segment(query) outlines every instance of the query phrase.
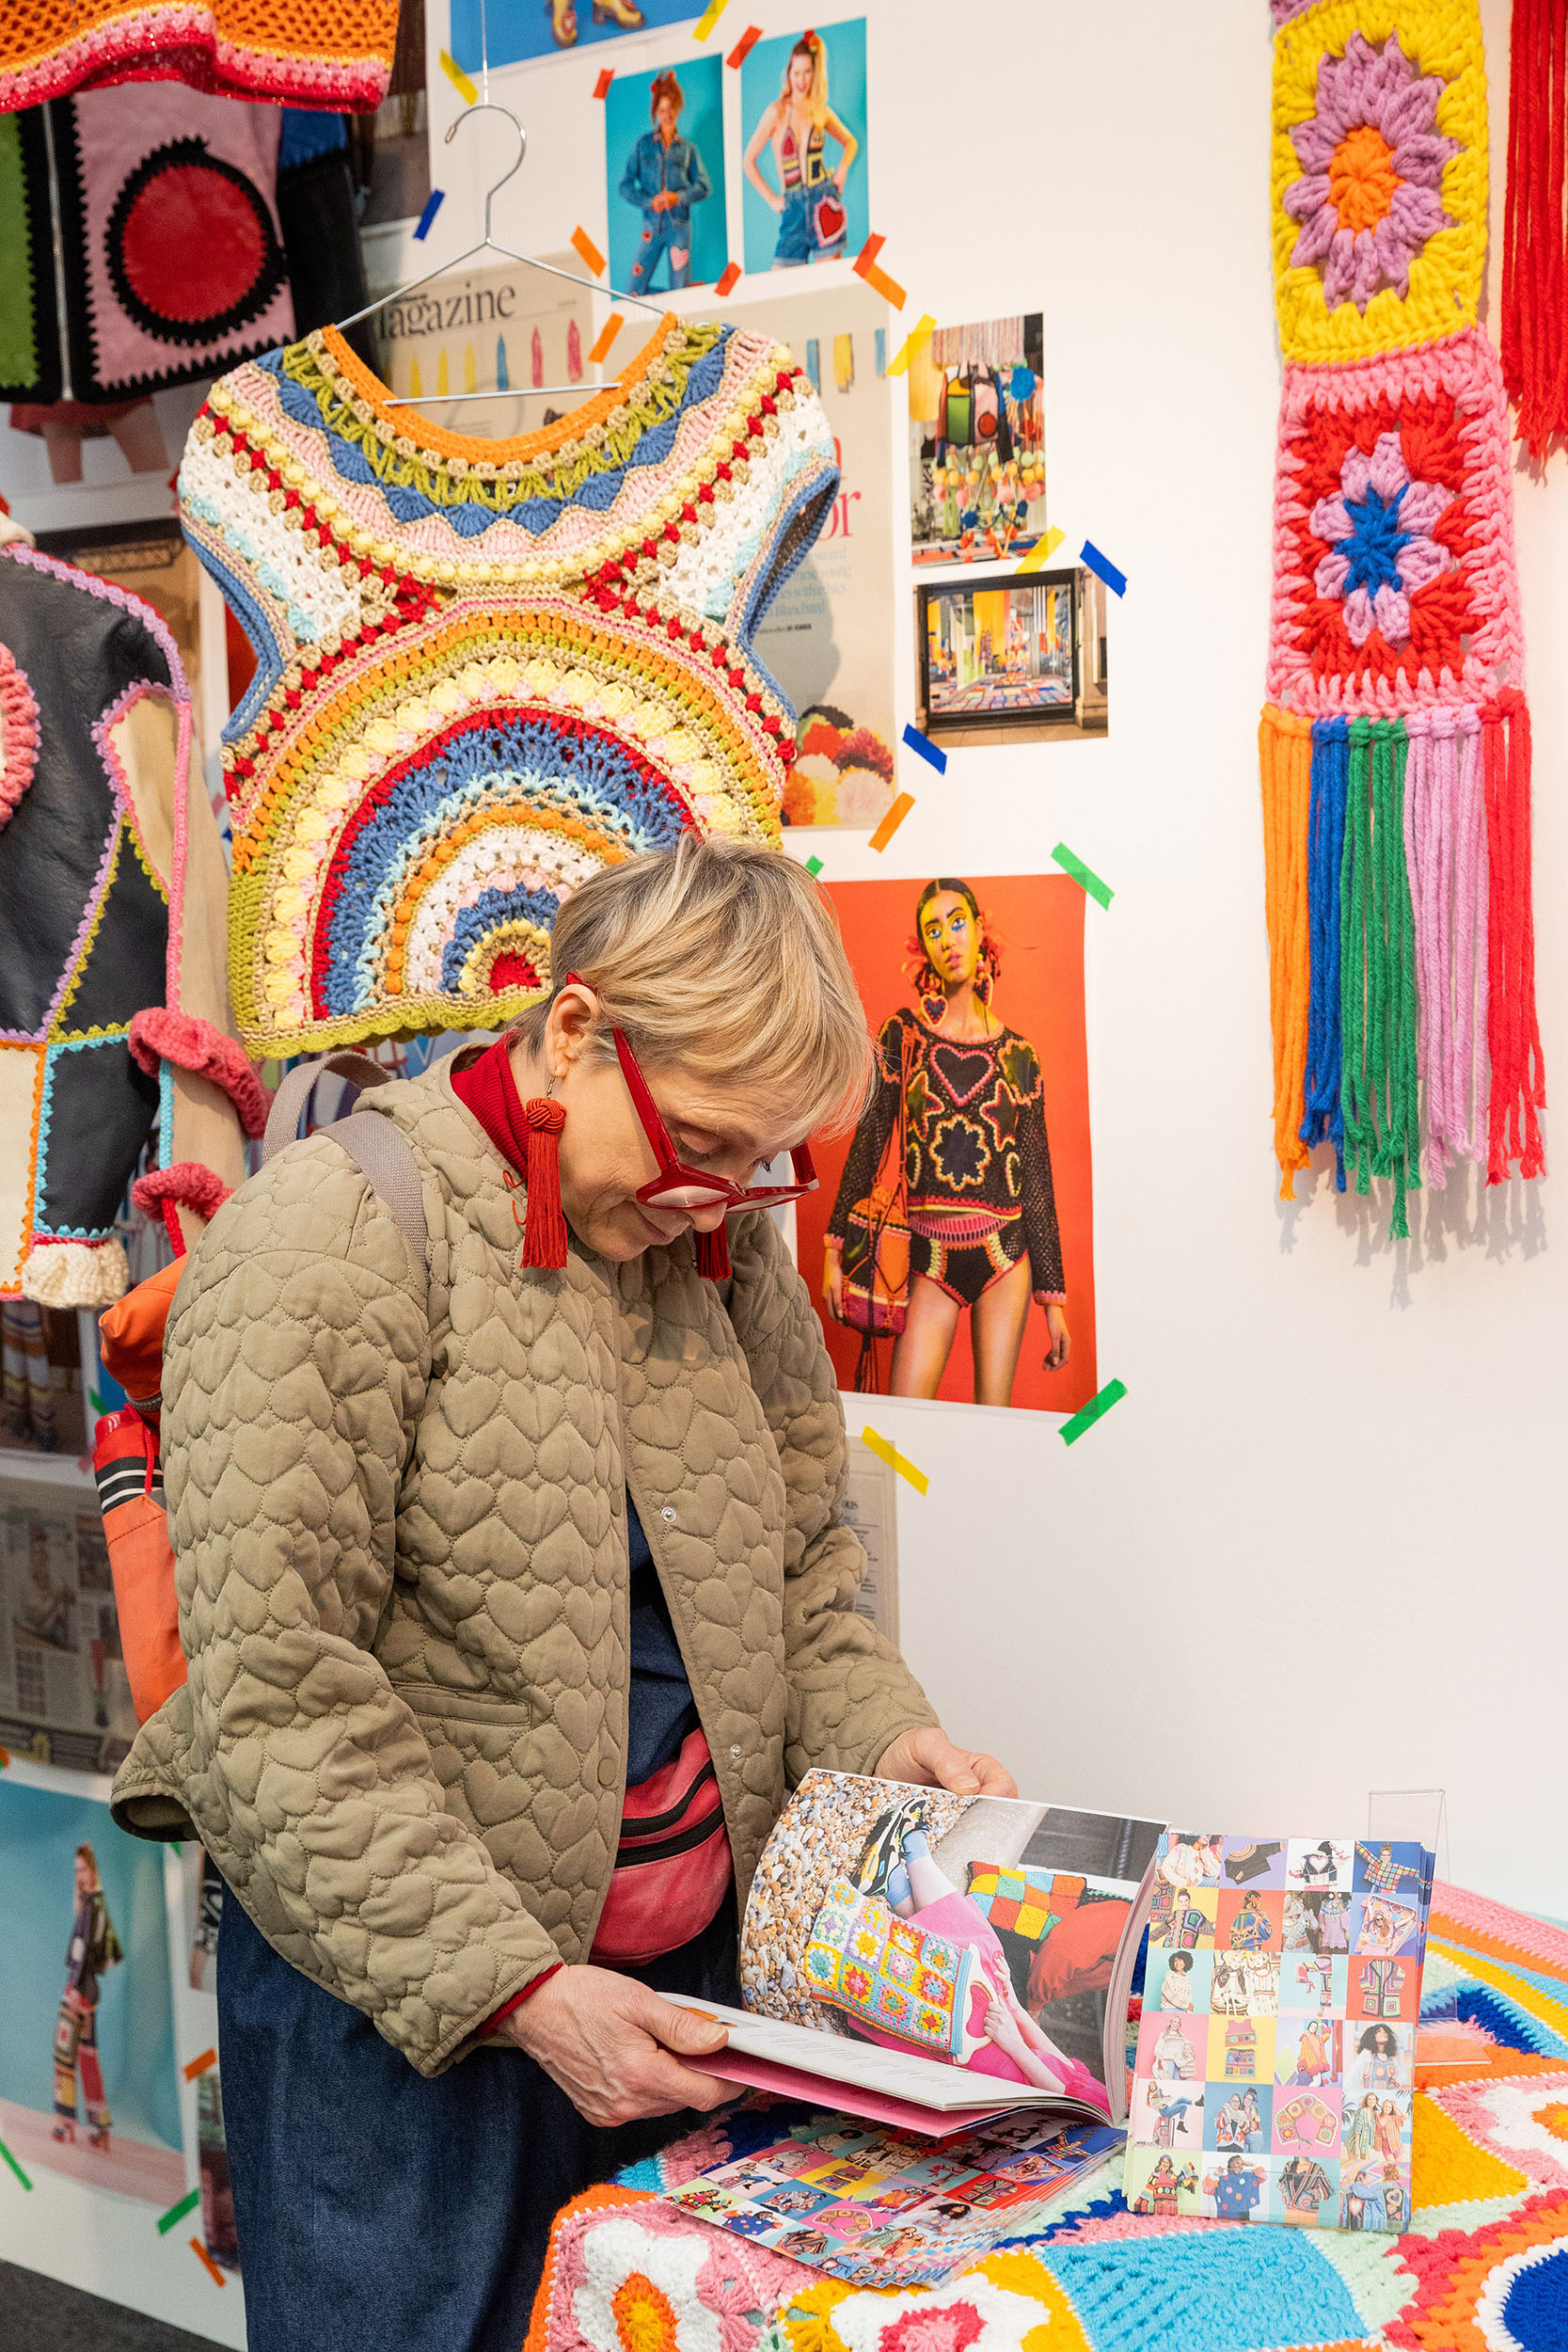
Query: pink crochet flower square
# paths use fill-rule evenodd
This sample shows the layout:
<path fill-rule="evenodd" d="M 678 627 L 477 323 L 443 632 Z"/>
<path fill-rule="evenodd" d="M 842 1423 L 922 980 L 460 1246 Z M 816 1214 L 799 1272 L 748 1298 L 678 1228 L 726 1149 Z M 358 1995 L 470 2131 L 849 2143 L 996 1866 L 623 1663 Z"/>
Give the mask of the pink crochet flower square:
<path fill-rule="evenodd" d="M 1482 702 L 1523 677 L 1523 640 L 1513 541 L 1506 405 L 1497 358 L 1483 332 L 1471 328 L 1418 351 L 1345 365 L 1287 365 L 1281 415 L 1275 512 L 1275 570 L 1268 680 L 1271 700 L 1309 717 L 1361 712 L 1385 715 L 1433 702 Z"/>

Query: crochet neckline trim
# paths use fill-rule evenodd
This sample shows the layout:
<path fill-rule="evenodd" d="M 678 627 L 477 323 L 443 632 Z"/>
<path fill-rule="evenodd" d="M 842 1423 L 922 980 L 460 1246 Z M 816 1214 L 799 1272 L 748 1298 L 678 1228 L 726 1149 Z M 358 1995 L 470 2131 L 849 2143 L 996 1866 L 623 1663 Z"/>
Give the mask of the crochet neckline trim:
<path fill-rule="evenodd" d="M 549 453 L 578 437 L 585 429 L 607 419 L 663 353 L 668 336 L 680 330 L 682 323 L 674 313 L 664 312 L 651 338 L 624 370 L 585 403 L 546 426 L 501 440 L 454 433 L 422 417 L 416 409 L 388 406 L 394 395 L 348 345 L 335 326 L 322 329 L 322 342 L 336 367 L 394 434 L 411 440 L 434 455 L 465 457 L 471 462 L 499 464 Z"/>

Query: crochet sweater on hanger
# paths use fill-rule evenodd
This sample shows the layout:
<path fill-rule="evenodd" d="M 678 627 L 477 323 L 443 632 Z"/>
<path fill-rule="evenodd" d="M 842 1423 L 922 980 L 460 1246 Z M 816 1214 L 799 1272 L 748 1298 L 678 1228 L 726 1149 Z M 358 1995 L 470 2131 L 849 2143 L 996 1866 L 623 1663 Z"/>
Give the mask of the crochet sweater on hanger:
<path fill-rule="evenodd" d="M 813 542 L 838 489 L 832 437 L 815 394 L 786 350 L 763 336 L 668 317 L 622 376 L 558 423 L 507 441 L 475 441 L 398 408 L 333 328 L 235 371 L 216 384 L 192 429 L 180 477 L 184 529 L 256 646 L 258 672 L 229 726 L 224 761 L 235 838 L 230 930 L 231 994 L 242 1037 L 257 1056 L 293 1055 L 378 1037 L 502 1025 L 548 986 L 548 937 L 560 900 L 596 870 L 697 828 L 776 843 L 795 714 L 751 647 L 761 612 Z"/>

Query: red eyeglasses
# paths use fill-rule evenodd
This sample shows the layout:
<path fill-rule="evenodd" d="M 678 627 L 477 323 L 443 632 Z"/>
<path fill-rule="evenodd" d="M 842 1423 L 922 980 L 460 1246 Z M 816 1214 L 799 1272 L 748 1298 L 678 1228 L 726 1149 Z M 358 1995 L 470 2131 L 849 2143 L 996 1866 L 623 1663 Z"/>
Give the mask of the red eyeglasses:
<path fill-rule="evenodd" d="M 637 1190 L 636 1199 L 644 1205 L 689 1213 L 723 1203 L 726 1215 L 780 1205 L 816 1188 L 818 1182 L 808 1148 L 803 1144 L 790 1152 L 796 1180 L 793 1184 L 754 1186 L 740 1186 L 715 1173 L 693 1168 L 681 1162 L 639 1065 L 623 1033 L 612 1025 L 611 1034 L 628 1091 L 659 1167 L 657 1175 Z M 568 973 L 565 985 L 589 986 L 578 975 Z"/>

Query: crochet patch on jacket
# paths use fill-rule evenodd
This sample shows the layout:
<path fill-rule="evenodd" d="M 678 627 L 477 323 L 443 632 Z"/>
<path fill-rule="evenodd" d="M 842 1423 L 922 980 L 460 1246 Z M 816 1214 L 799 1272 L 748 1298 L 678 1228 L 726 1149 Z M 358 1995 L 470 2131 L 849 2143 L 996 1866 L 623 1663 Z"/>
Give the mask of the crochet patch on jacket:
<path fill-rule="evenodd" d="M 256 647 L 258 671 L 230 726 L 223 758 L 234 833 L 230 985 L 242 1039 L 257 1057 L 312 1051 L 380 1036 L 501 1025 L 547 989 L 554 913 L 569 892 L 600 868 L 697 830 L 776 843 L 795 714 L 752 648 L 757 620 L 814 541 L 838 486 L 832 438 L 815 395 L 786 351 L 764 337 L 668 318 L 620 379 L 556 425 L 506 441 L 467 440 L 400 409 L 332 328 L 237 370 L 215 386 L 191 431 L 179 480 L 185 530 Z"/>

